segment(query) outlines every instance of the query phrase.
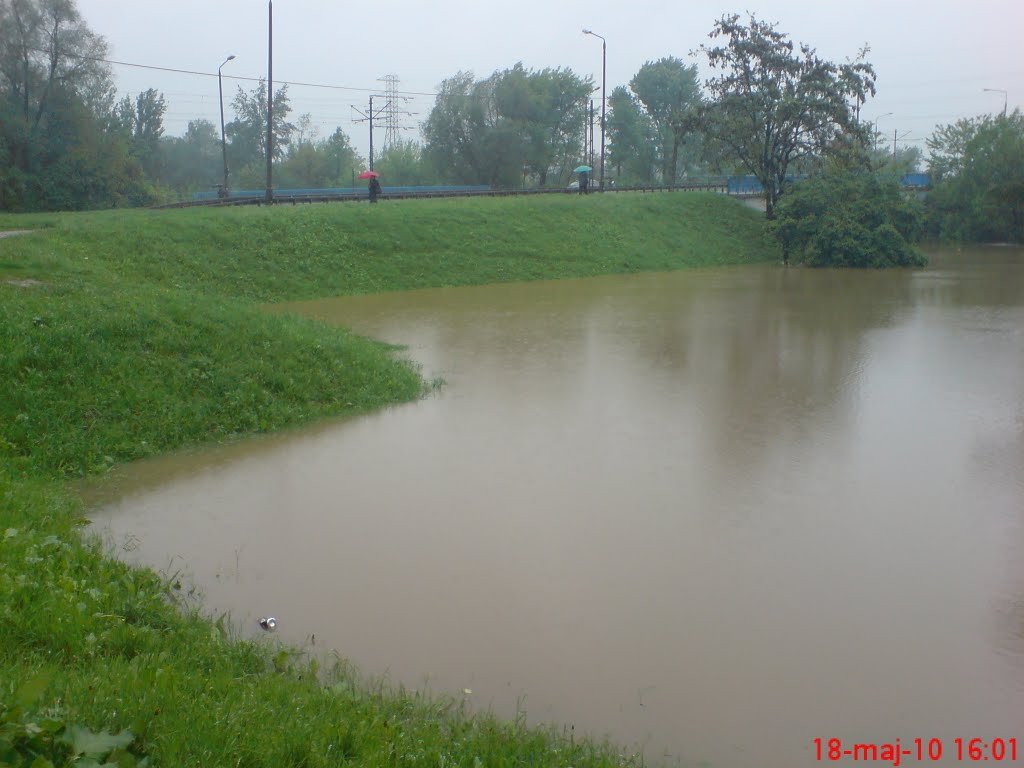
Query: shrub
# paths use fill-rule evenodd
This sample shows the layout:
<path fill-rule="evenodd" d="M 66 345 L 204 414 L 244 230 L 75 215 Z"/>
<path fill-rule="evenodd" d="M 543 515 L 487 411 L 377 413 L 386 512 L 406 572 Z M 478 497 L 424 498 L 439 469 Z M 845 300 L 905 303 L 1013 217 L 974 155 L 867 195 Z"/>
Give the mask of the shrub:
<path fill-rule="evenodd" d="M 916 201 L 903 196 L 895 179 L 886 179 L 874 173 L 845 170 L 830 170 L 801 182 L 780 202 L 772 228 L 781 245 L 786 258 L 812 266 L 861 267 L 922 266 L 926 260 L 913 246 L 922 231 L 920 208 Z"/>

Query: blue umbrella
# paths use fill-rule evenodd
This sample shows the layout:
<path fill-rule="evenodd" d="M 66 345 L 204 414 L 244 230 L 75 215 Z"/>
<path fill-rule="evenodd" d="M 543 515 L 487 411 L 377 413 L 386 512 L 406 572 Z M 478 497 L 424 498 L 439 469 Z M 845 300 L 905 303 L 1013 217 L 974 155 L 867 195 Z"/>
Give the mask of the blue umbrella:
<path fill-rule="evenodd" d="M 574 169 L 574 172 L 577 173 L 589 172 L 593 170 L 590 166 L 582 165 Z"/>

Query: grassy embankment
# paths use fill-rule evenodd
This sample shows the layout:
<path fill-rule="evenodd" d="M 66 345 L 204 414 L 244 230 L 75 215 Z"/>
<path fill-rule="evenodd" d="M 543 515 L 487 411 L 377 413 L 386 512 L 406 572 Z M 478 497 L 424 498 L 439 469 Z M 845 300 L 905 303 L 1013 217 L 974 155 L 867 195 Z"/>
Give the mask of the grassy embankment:
<path fill-rule="evenodd" d="M 414 367 L 383 345 L 313 321 L 262 312 L 262 302 L 424 287 L 578 276 L 747 262 L 775 258 L 757 213 L 717 196 L 675 194 L 389 202 L 383 204 L 19 216 L 0 216 L 0 229 L 37 229 L 33 235 L 0 240 L 0 600 L 0 703 L 0 764 L 9 743 L 71 756 L 85 744 L 69 725 L 134 734 L 128 749 L 161 765 L 306 766 L 356 764 L 612 765 L 623 760 L 611 747 L 567 742 L 552 732 L 466 715 L 456 703 L 399 692 L 371 692 L 344 669 L 325 677 L 295 654 L 228 638 L 224 629 L 175 605 L 172 588 L 152 573 L 124 567 L 78 536 L 82 511 L 60 481 L 103 472 L 111 465 L 170 450 L 362 411 L 417 398 L 426 387 Z"/>

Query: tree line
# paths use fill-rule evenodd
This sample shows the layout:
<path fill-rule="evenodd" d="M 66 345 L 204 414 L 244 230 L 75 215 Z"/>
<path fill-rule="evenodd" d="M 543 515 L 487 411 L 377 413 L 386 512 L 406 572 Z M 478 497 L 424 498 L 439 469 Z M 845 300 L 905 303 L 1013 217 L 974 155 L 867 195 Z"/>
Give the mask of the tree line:
<path fill-rule="evenodd" d="M 765 192 L 769 220 L 798 178 L 840 170 L 892 177 L 926 164 L 934 186 L 922 211 L 922 230 L 932 235 L 964 239 L 1024 240 L 1024 120 L 1019 112 L 964 120 L 938 129 L 928 141 L 928 159 L 919 150 L 879 151 L 875 127 L 860 117 L 865 103 L 875 95 L 875 74 L 865 47 L 843 65 L 824 60 L 808 45 L 796 43 L 754 15 L 723 15 L 693 54 L 704 61 L 712 76 L 701 83 L 696 65 L 672 56 L 646 62 L 627 84 L 612 88 L 607 103 L 605 177 L 619 186 L 680 183 L 685 177 L 708 174 L 755 175 Z M 183 137 L 164 133 L 165 97 L 154 89 L 117 101 L 104 39 L 86 26 L 72 0 L 0 0 L 0 210 L 68 210 L 157 203 L 217 187 L 224 177 L 219 127 L 204 119 L 190 121 Z M 528 69 L 520 63 L 481 79 L 464 70 L 441 82 L 434 106 L 421 126 L 422 142 L 399 141 L 374 158 L 374 166 L 391 185 L 480 184 L 503 188 L 565 186 L 578 164 L 599 164 L 600 94 L 592 79 L 565 68 Z M 340 127 L 327 137 L 318 136 L 309 114 L 294 117 L 286 85 L 274 92 L 274 185 L 278 188 L 347 187 L 367 164 Z M 249 92 L 239 87 L 228 103 L 235 115 L 225 128 L 230 187 L 256 189 L 265 186 L 267 86 L 263 80 Z"/>

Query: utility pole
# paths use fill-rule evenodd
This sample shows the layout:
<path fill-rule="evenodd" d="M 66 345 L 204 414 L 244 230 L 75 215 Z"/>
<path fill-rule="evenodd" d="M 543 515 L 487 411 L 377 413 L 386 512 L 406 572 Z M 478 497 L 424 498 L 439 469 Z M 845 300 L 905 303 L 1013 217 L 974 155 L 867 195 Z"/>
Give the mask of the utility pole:
<path fill-rule="evenodd" d="M 273 102 L 274 98 L 273 89 L 272 66 L 273 57 L 272 50 L 273 33 L 272 28 L 273 19 L 272 0 L 268 0 L 268 107 L 267 144 L 267 162 L 266 203 L 272 204 L 273 200 L 272 173 L 273 149 Z"/>
<path fill-rule="evenodd" d="M 895 163 L 897 155 L 897 140 L 905 138 L 910 135 L 913 131 L 908 131 L 901 136 L 897 137 L 897 132 L 898 131 L 894 130 L 893 153 L 893 159 Z"/>
<path fill-rule="evenodd" d="M 387 110 L 390 105 L 390 101 L 383 107 L 375 111 L 373 105 L 373 94 L 369 98 L 369 109 L 365 113 L 353 106 L 356 112 L 361 115 L 363 119 L 352 121 L 355 122 L 369 122 L 369 140 L 370 144 L 369 153 L 369 170 L 373 171 L 373 123 L 376 118 Z"/>

